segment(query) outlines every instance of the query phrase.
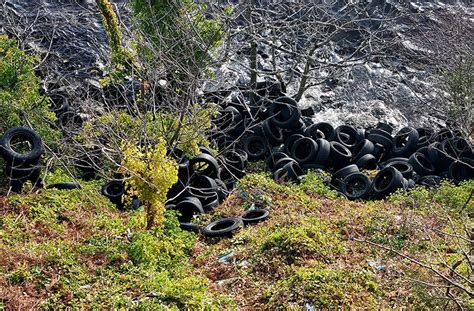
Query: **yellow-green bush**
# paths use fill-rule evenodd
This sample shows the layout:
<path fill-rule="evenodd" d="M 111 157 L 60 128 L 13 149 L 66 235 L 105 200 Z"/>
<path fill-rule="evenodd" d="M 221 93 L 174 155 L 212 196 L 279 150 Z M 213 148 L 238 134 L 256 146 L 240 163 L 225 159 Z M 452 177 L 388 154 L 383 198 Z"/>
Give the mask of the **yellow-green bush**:
<path fill-rule="evenodd" d="M 121 171 L 130 177 L 125 182 L 130 188 L 129 192 L 130 196 L 137 196 L 145 206 L 147 214 L 147 228 L 149 229 L 156 225 L 161 225 L 164 220 L 164 204 L 168 190 L 178 181 L 178 164 L 173 160 L 167 157 L 167 151 L 163 139 L 159 139 L 155 146 L 147 146 L 143 150 L 135 145 L 128 143 L 124 144 L 122 149 L 123 153 L 123 159 Z"/>
<path fill-rule="evenodd" d="M 53 130 L 50 125 L 55 122 L 55 114 L 48 111 L 48 98 L 39 94 L 40 86 L 40 79 L 34 74 L 34 67 L 37 62 L 37 57 L 26 54 L 18 48 L 16 40 L 8 38 L 6 35 L 0 35 L 0 136 L 6 130 L 11 127 L 18 126 L 31 126 L 42 137 L 45 142 L 50 143 L 56 141 L 59 137 L 59 131 Z"/>

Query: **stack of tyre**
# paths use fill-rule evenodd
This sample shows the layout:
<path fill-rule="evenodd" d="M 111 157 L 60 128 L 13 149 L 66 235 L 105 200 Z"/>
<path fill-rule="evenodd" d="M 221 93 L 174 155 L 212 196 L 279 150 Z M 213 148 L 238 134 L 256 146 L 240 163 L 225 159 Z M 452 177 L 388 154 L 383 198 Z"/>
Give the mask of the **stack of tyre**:
<path fill-rule="evenodd" d="M 393 135 L 393 128 L 388 124 L 380 123 L 373 129 L 358 129 L 348 125 L 342 125 L 335 128 L 329 123 L 322 122 L 313 124 L 303 116 L 294 99 L 284 96 L 267 99 L 255 94 L 246 101 L 241 97 L 234 98 L 231 102 L 223 106 L 214 123 L 221 131 L 211 137 L 219 148 L 224 150 L 236 146 L 246 152 L 249 161 L 265 160 L 267 170 L 272 172 L 275 180 L 298 181 L 310 170 L 324 170 L 332 173 L 331 186 L 351 199 L 380 199 L 400 188 L 408 189 L 417 184 L 432 186 L 438 185 L 442 178 L 449 179 L 457 183 L 474 177 L 473 168 L 473 148 L 459 132 L 444 128 L 437 132 L 427 128 L 419 128 L 405 127 Z M 363 172 L 367 170 L 379 170 L 373 179 Z"/>
<path fill-rule="evenodd" d="M 0 153 L 6 162 L 5 173 L 10 180 L 10 190 L 16 192 L 20 192 L 25 182 L 30 180 L 35 185 L 40 183 L 41 166 L 39 161 L 43 152 L 41 137 L 37 133 L 30 129 L 22 127 L 15 127 L 7 130 L 4 134 L 0 141 Z"/>
<path fill-rule="evenodd" d="M 177 148 L 169 150 L 169 155 L 177 160 L 179 164 L 178 181 L 168 192 L 168 199 L 166 203 L 166 208 L 178 211 L 181 226 L 189 230 L 198 230 L 198 226 L 191 223 L 194 215 L 211 212 L 227 197 L 229 192 L 234 186 L 236 181 L 245 175 L 244 169 L 247 162 L 247 155 L 241 150 L 237 149 L 224 151 L 218 158 L 214 157 L 211 151 L 205 147 L 200 147 L 201 153 L 191 158 L 187 158 L 183 151 Z"/>
<path fill-rule="evenodd" d="M 69 104 L 67 93 L 61 89 L 50 91 L 49 96 L 50 101 L 49 110 L 55 114 L 57 118 L 57 125 L 59 129 L 63 131 L 63 133 L 70 133 L 72 134 L 77 133 L 82 126 L 83 122 L 82 118 L 80 116 Z"/>

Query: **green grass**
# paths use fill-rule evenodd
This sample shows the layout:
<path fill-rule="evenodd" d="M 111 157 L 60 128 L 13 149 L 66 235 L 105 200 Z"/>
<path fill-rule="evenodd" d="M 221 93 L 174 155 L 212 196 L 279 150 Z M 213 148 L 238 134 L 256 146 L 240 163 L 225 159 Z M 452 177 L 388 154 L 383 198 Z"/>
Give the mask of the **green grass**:
<path fill-rule="evenodd" d="M 445 182 L 436 190 L 417 188 L 409 192 L 398 192 L 384 201 L 352 202 L 340 197 L 324 185 L 321 176 L 311 172 L 300 184 L 275 183 L 268 174 L 252 173 L 243 178 L 233 193 L 214 213 L 201 216 L 199 220 L 204 224 L 220 217 L 241 215 L 253 202 L 268 209 L 271 215 L 265 222 L 243 228 L 231 238 L 210 239 L 180 230 L 175 214 L 167 212 L 164 227 L 144 231 L 145 219 L 143 211 L 119 212 L 100 192 L 101 182 L 83 183 L 83 189 L 69 191 L 41 190 L 37 193 L 10 196 L 5 203 L 0 202 L 0 308 L 30 308 L 34 306 L 50 309 L 60 305 L 71 308 L 104 309 L 282 309 L 309 306 L 332 309 L 341 307 L 364 308 L 454 309 L 456 304 L 441 298 L 446 293 L 445 282 L 431 270 L 416 264 L 413 260 L 427 264 L 444 275 L 449 275 L 450 267 L 464 258 L 463 253 L 470 249 L 464 230 L 469 227 L 474 203 L 467 200 L 474 187 L 473 181 L 456 186 Z M 455 267 L 454 281 L 468 288 L 469 267 L 465 261 Z M 465 308 L 473 308 L 472 302 L 467 294 L 453 288 L 451 292 Z M 62 181 L 60 174 L 48 176 L 46 182 Z"/>

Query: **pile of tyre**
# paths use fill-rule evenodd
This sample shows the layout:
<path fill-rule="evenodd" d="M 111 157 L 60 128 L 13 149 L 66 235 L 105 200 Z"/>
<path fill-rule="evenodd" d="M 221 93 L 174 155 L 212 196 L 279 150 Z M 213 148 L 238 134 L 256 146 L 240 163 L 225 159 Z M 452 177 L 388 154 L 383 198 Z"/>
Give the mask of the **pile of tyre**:
<path fill-rule="evenodd" d="M 219 130 L 211 137 L 220 150 L 232 150 L 238 148 L 246 152 L 248 161 L 265 161 L 267 170 L 271 172 L 276 180 L 291 181 L 297 182 L 310 170 L 324 170 L 332 174 L 329 185 L 350 199 L 381 199 L 401 188 L 408 189 L 417 184 L 435 186 L 443 179 L 448 179 L 457 183 L 474 177 L 474 159 L 472 145 L 457 131 L 444 128 L 438 131 L 427 128 L 405 127 L 395 133 L 390 125 L 380 122 L 375 128 L 360 129 L 347 125 L 342 125 L 335 128 L 329 123 L 322 122 L 313 124 L 310 119 L 303 116 L 297 105 L 296 101 L 277 92 L 273 98 L 254 95 L 253 100 L 245 100 L 241 97 L 221 105 L 221 110 L 214 123 Z M 370 178 L 365 171 L 378 170 L 375 178 Z"/>
<path fill-rule="evenodd" d="M 10 183 L 11 191 L 16 192 L 20 192 L 25 182 L 30 180 L 35 185 L 40 184 L 41 165 L 38 163 L 43 152 L 42 141 L 40 136 L 32 130 L 24 127 L 15 127 L 7 130 L 0 140 L 0 153 L 6 162 L 5 175 L 10 178 Z"/>

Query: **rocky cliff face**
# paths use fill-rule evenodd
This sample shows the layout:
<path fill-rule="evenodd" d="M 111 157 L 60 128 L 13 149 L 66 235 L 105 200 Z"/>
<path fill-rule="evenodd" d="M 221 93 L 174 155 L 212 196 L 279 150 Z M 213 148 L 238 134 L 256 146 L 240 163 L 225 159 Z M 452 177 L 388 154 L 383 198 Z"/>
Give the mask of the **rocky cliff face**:
<path fill-rule="evenodd" d="M 385 58 L 375 58 L 362 64 L 355 65 L 335 79 L 330 79 L 307 90 L 299 103 L 301 107 L 314 107 L 314 121 L 328 121 L 335 124 L 350 123 L 366 126 L 381 120 L 399 127 L 409 124 L 414 126 L 435 125 L 444 125 L 445 111 L 440 110 L 442 103 L 438 91 L 432 82 L 433 78 L 423 65 L 416 62 L 408 56 L 419 48 L 408 40 L 400 40 L 403 44 L 394 49 Z M 24 48 L 38 52 L 42 59 L 39 72 L 44 78 L 46 88 L 65 86 L 72 92 L 81 93 L 90 86 L 98 87 L 98 80 L 103 74 L 103 70 L 109 61 L 110 51 L 107 42 L 107 37 L 94 0 L 2 0 L 0 19 L 1 32 L 17 37 Z M 369 1 L 377 14 L 386 14 L 388 18 L 394 12 L 407 12 L 415 14 L 434 9 L 448 11 L 455 7 L 462 8 L 470 17 L 474 16 L 470 1 L 375 1 Z M 244 53 L 238 53 L 247 43 L 235 44 L 235 53 L 231 53 L 227 62 L 216 71 L 220 81 L 224 81 L 227 86 L 248 80 L 245 74 L 246 58 Z M 389 36 L 402 38 L 415 27 L 420 26 L 420 19 L 405 18 L 387 30 Z M 125 0 L 113 0 L 114 5 L 122 22 L 126 23 L 129 12 Z M 269 54 L 263 46 L 259 58 L 259 69 L 270 70 L 270 59 L 261 56 Z M 337 41 L 333 45 L 327 47 L 331 57 L 338 58 L 344 53 Z M 343 1 L 335 1 L 334 10 L 343 10 L 347 3 Z M 295 94 L 298 84 L 290 83 L 287 88 L 289 94 Z"/>

